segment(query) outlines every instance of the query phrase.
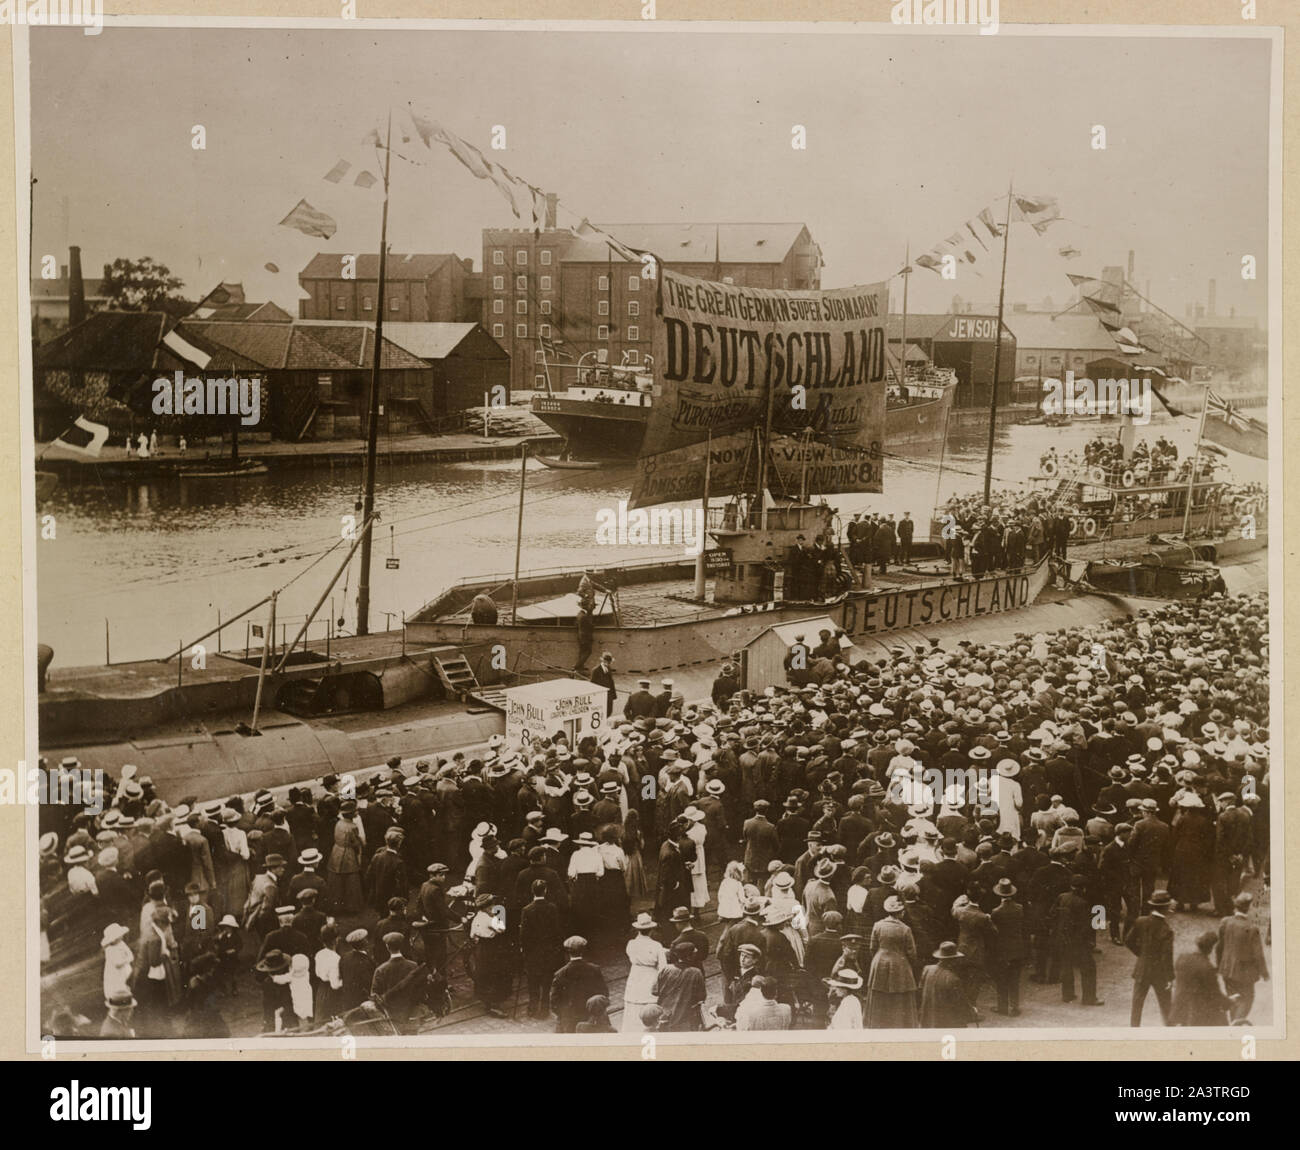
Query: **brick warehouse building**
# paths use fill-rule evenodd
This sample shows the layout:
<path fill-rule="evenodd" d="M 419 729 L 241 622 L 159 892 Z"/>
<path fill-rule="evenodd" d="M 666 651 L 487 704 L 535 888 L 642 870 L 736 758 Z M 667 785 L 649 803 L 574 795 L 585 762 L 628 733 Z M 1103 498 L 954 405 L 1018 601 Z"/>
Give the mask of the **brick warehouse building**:
<path fill-rule="evenodd" d="M 466 282 L 473 278 L 472 261 L 452 254 L 390 254 L 387 261 L 385 291 L 385 321 L 456 323 L 479 321 L 481 308 Z M 318 253 L 298 275 L 300 286 L 311 298 L 299 301 L 299 319 L 374 322 L 378 290 L 378 253 L 360 254 L 355 257 L 354 278 L 344 278 L 344 254 Z"/>
<path fill-rule="evenodd" d="M 599 236 L 583 237 L 551 225 L 537 233 L 532 229 L 483 229 L 482 324 L 511 355 L 511 391 L 544 389 L 543 344 L 553 342 L 563 362 L 574 363 L 586 352 L 607 349 L 609 362 L 642 362 L 651 351 L 655 281 L 641 278 L 641 266 L 621 259 Z M 821 252 L 803 223 L 602 224 L 598 225 L 629 247 L 655 252 L 673 271 L 755 287 L 813 290 L 820 286 Z M 564 373 L 551 372 L 551 386 L 561 388 L 569 382 Z"/>

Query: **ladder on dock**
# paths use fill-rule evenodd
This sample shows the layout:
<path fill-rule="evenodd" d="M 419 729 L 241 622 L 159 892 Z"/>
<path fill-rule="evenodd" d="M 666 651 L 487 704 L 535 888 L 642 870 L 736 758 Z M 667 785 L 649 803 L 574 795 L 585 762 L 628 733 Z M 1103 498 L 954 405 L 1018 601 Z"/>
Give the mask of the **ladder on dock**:
<path fill-rule="evenodd" d="M 449 696 L 461 699 L 471 712 L 487 708 L 504 712 L 506 708 L 506 696 L 503 688 L 486 686 L 480 684 L 466 657 L 458 651 L 444 654 L 435 652 L 432 657 L 434 668 Z"/>

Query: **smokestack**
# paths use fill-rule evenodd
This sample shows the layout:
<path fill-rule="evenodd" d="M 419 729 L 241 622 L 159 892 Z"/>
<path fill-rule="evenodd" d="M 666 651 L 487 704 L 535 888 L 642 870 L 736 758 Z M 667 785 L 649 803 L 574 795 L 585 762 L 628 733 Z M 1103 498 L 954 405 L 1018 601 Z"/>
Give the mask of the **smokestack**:
<path fill-rule="evenodd" d="M 81 255 L 79 246 L 69 246 L 69 327 L 75 327 L 86 319 L 84 284 L 81 266 Z"/>
<path fill-rule="evenodd" d="M 1127 277 L 1131 284 L 1132 280 L 1133 282 L 1135 265 L 1135 253 L 1133 249 L 1128 250 L 1127 273 Z"/>
<path fill-rule="evenodd" d="M 1217 288 L 1216 279 L 1209 279 L 1207 306 L 1207 313 L 1210 318 L 1216 316 L 1216 302 Z"/>
<path fill-rule="evenodd" d="M 554 230 L 557 226 L 557 217 L 558 195 L 555 193 L 546 193 L 546 205 L 545 228 L 548 230 Z"/>

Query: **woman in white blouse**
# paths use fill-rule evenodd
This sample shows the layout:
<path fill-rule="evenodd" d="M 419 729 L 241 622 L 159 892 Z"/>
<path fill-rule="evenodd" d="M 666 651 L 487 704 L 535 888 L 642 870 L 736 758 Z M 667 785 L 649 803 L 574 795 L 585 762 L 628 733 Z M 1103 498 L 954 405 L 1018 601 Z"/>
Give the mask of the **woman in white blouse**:
<path fill-rule="evenodd" d="M 625 986 L 621 1030 L 625 1033 L 640 1033 L 643 1029 L 640 1014 L 643 1007 L 656 1003 L 654 988 L 659 973 L 666 968 L 668 962 L 666 949 L 649 934 L 659 925 L 646 913 L 642 912 L 631 925 L 638 934 L 626 945 L 626 954 L 631 965 Z"/>

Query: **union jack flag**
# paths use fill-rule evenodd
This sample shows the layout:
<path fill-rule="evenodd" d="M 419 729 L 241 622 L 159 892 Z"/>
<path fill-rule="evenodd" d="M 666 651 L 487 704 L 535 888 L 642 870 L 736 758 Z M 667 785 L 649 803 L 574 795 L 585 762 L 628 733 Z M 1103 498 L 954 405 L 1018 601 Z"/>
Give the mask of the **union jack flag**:
<path fill-rule="evenodd" d="M 1221 419 L 1236 430 L 1243 432 L 1248 432 L 1261 429 L 1262 425 L 1250 417 L 1242 414 L 1229 402 L 1210 390 L 1207 393 L 1207 416 L 1211 416 Z"/>
<path fill-rule="evenodd" d="M 1266 425 L 1251 417 L 1243 414 L 1233 405 L 1207 388 L 1204 436 L 1245 454 L 1260 458 L 1267 458 L 1268 438 Z"/>

